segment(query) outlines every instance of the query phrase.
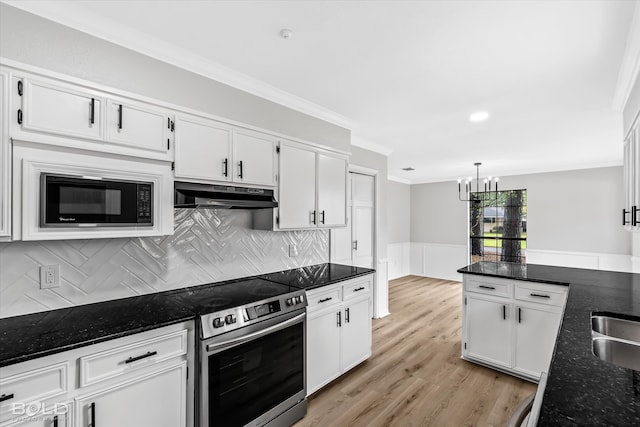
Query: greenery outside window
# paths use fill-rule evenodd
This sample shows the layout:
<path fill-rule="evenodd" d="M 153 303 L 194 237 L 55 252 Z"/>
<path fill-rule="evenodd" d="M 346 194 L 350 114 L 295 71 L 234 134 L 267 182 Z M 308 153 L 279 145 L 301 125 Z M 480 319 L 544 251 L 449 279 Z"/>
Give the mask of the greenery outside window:
<path fill-rule="evenodd" d="M 486 261 L 503 261 L 521 263 L 526 263 L 527 211 L 527 194 L 525 190 L 498 191 L 497 196 L 487 201 L 479 199 L 488 193 L 471 193 L 470 212 L 470 248 L 471 262 Z"/>

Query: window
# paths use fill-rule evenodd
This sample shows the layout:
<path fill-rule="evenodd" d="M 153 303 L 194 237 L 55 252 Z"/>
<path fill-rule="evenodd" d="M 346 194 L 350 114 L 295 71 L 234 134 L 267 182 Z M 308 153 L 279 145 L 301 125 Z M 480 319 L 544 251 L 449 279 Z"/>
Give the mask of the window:
<path fill-rule="evenodd" d="M 469 204 L 470 208 L 470 248 L 471 262 L 486 261 L 503 261 L 521 263 L 526 263 L 526 248 L 527 226 L 526 218 L 527 210 L 526 206 L 527 196 L 526 190 L 509 190 L 500 192 L 489 200 L 480 200 L 482 193 L 471 193 L 472 200 Z"/>

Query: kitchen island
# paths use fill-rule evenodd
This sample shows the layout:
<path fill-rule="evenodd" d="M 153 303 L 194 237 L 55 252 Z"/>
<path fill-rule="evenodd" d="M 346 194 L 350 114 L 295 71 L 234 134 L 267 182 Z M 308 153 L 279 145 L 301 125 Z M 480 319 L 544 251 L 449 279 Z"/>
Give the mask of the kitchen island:
<path fill-rule="evenodd" d="M 569 285 L 569 293 L 549 370 L 537 426 L 573 426 L 577 425 L 618 426 L 640 425 L 640 372 L 620 367 L 601 360 L 593 354 L 591 336 L 591 312 L 613 313 L 640 320 L 640 274 L 528 264 L 481 262 L 459 269 L 458 273 L 565 286 Z"/>

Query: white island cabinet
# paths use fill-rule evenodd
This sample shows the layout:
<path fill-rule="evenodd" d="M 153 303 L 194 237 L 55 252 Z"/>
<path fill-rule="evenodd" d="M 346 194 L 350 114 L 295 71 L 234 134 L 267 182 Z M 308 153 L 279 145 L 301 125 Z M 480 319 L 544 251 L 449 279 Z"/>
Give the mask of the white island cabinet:
<path fill-rule="evenodd" d="M 0 426 L 5 427 L 135 426 L 140 427 L 192 427 L 194 422 L 193 393 L 193 379 L 188 376 L 188 370 L 193 364 L 194 333 L 192 321 L 164 327 L 7 366 L 0 369 Z"/>
<path fill-rule="evenodd" d="M 555 344 L 567 295 L 567 287 L 563 286 L 465 274 L 464 279 L 463 304 L 462 358 L 504 371 L 531 380 L 538 381 L 542 372 L 547 372 Z"/>
<path fill-rule="evenodd" d="M 373 278 L 372 274 L 307 291 L 308 308 L 307 306 L 307 395 L 311 394 L 371 356 L 372 323 L 371 298 Z"/>

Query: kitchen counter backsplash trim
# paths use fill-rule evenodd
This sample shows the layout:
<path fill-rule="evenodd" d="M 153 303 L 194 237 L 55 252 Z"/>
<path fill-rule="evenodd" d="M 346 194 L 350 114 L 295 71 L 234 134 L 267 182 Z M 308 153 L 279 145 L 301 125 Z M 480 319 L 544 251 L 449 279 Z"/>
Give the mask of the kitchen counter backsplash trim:
<path fill-rule="evenodd" d="M 175 209 L 175 230 L 174 235 L 144 238 L 0 243 L 0 318 L 13 316 L 159 292 L 174 289 L 329 262 L 329 231 L 322 230 L 274 232 L 251 229 L 251 213 L 246 210 L 209 210 Z M 60 264 L 60 288 L 42 290 L 39 286 L 39 266 Z M 289 257 L 289 247 L 296 246 L 299 255 Z"/>

